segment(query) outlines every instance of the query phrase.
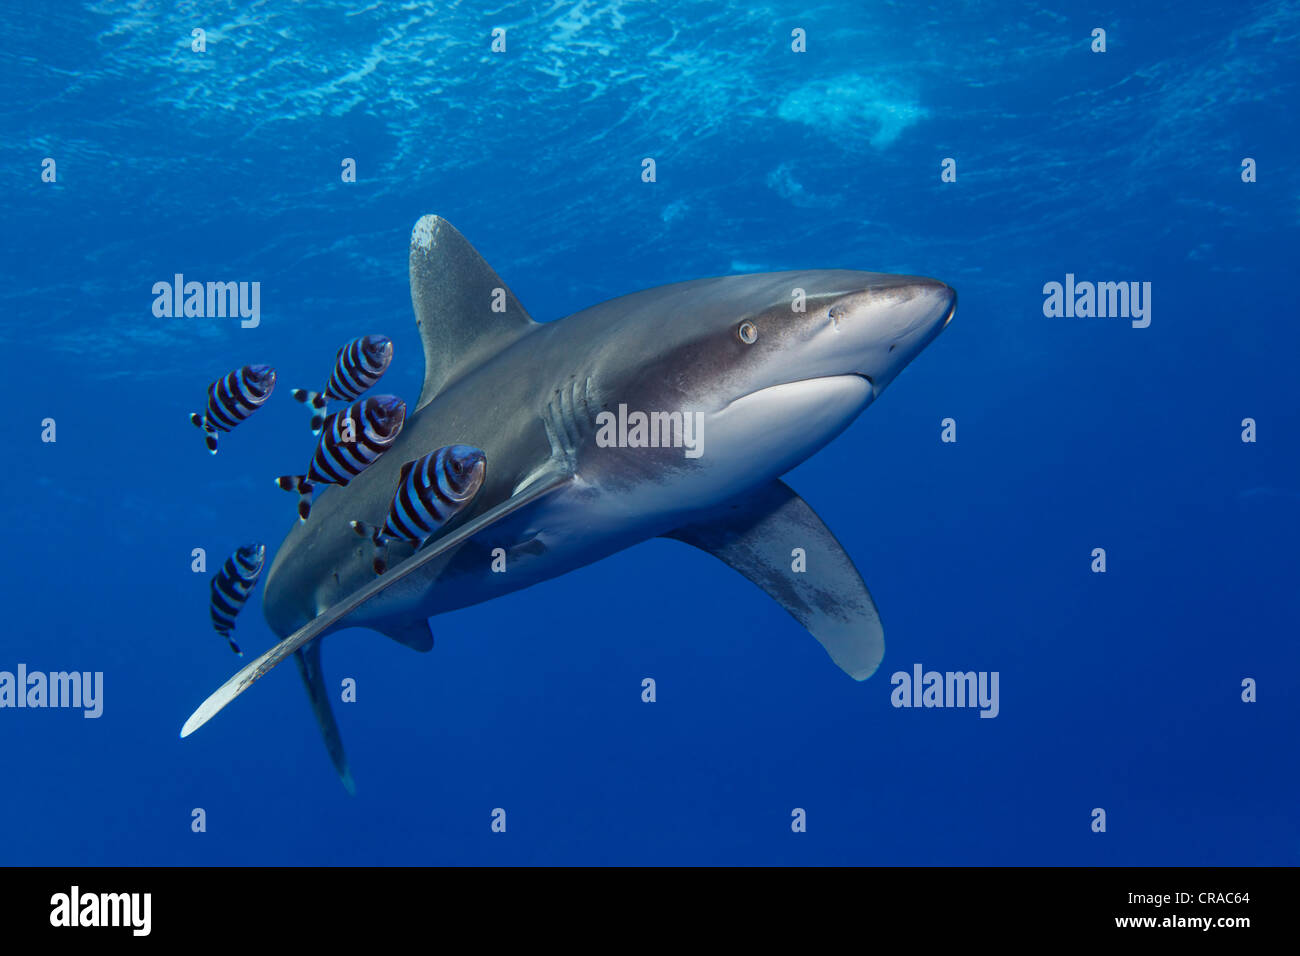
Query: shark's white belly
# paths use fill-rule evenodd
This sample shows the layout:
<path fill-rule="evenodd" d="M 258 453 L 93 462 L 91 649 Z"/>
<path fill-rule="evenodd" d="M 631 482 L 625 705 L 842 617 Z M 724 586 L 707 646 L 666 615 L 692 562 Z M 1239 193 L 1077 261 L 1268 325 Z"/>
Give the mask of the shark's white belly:
<path fill-rule="evenodd" d="M 505 522 L 463 546 L 445 566 L 418 571 L 372 599 L 351 616 L 349 624 L 361 626 L 376 622 L 424 618 L 487 601 L 575 570 L 673 528 L 675 516 L 629 510 L 627 500 L 608 506 L 617 501 L 578 479 L 572 487 L 551 496 L 515 520 Z"/>
<path fill-rule="evenodd" d="M 691 460 L 678 449 L 611 449 L 608 460 L 593 454 L 568 487 L 490 529 L 465 545 L 446 565 L 422 569 L 356 611 L 351 623 L 414 620 L 481 603 L 573 571 L 638 543 L 672 531 L 704 511 L 766 484 L 804 459 L 850 422 L 873 397 L 871 385 L 855 375 L 803 381 L 770 388 L 728 405 L 707 418 L 702 456 Z M 787 424 L 791 407 L 798 408 L 802 420 L 824 417 L 828 424 L 822 429 L 794 428 Z"/>

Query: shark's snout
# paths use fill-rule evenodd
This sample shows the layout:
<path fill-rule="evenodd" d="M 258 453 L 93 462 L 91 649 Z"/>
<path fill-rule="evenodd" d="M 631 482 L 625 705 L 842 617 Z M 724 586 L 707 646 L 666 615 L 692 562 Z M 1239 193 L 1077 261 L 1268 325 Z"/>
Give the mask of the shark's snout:
<path fill-rule="evenodd" d="M 898 340 L 917 335 L 937 334 L 951 317 L 955 308 L 956 292 L 942 281 L 927 278 L 897 277 L 895 282 L 848 297 L 856 316 L 868 326 L 867 333 L 875 335 L 892 335 Z"/>
<path fill-rule="evenodd" d="M 826 313 L 826 332 L 819 336 L 817 352 L 839 364 L 838 373 L 858 375 L 870 381 L 877 396 L 946 326 L 955 314 L 956 291 L 941 281 L 922 277 L 890 276 L 886 280 L 842 296 L 829 303 Z"/>
<path fill-rule="evenodd" d="M 925 280 L 925 284 L 916 289 L 919 302 L 909 335 L 914 337 L 920 342 L 918 351 L 933 340 L 951 321 L 955 314 L 956 302 L 956 291 L 945 283 L 935 280 Z"/>

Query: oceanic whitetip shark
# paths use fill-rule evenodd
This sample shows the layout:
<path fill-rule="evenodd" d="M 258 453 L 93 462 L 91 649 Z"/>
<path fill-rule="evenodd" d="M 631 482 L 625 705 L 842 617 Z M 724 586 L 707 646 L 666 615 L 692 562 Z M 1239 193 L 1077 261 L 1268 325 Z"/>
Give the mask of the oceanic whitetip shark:
<path fill-rule="evenodd" d="M 186 737 L 270 669 L 294 652 L 333 762 L 349 792 L 353 785 L 321 669 L 320 636 L 351 626 L 372 628 L 418 651 L 432 649 L 428 618 L 537 584 L 654 537 L 671 537 L 713 554 L 767 592 L 819 641 L 836 664 L 857 681 L 871 676 L 884 656 L 883 632 L 875 604 L 852 560 L 809 505 L 779 479 L 843 431 L 945 327 L 955 313 L 955 290 L 934 279 L 844 270 L 794 271 L 709 278 L 658 287 L 606 301 L 557 321 L 537 323 L 468 241 L 442 217 L 422 217 L 410 241 L 410 288 L 426 366 L 422 392 L 395 445 L 345 487 L 327 487 L 304 522 L 287 534 L 266 577 L 263 612 L 281 642 L 235 675 L 196 710 L 181 730 Z M 486 453 L 486 479 L 470 507 L 421 548 L 394 541 L 385 574 L 375 574 L 372 545 L 352 531 L 352 520 L 382 527 L 405 463 L 456 442 L 477 447 Z M 798 547 L 806 570 L 794 571 Z"/>

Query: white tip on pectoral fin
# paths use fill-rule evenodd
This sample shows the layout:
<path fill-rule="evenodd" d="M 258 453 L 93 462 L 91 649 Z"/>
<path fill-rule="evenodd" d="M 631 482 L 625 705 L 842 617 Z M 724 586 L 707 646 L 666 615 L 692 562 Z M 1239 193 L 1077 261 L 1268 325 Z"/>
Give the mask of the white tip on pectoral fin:
<path fill-rule="evenodd" d="M 864 680 L 874 674 L 884 655 L 884 636 L 877 608 L 851 558 L 810 506 L 784 483 L 776 480 L 667 535 L 714 555 L 766 591 L 816 638 L 836 665 L 855 680 Z M 797 570 L 791 564 L 797 550 L 804 566 Z"/>
<path fill-rule="evenodd" d="M 188 737 L 260 678 L 300 648 L 340 624 L 349 613 L 429 562 L 440 559 L 485 528 L 568 483 L 572 478 L 571 472 L 558 467 L 546 477 L 539 476 L 526 490 L 514 495 L 422 549 L 393 569 L 329 608 L 238 672 L 203 702 L 184 724 L 180 737 Z"/>

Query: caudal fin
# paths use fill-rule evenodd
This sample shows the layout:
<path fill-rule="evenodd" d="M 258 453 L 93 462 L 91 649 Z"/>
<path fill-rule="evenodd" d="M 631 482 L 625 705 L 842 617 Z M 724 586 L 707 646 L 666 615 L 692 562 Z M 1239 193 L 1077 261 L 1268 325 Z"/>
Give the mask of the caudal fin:
<path fill-rule="evenodd" d="M 294 389 L 292 395 L 295 400 L 306 405 L 312 413 L 311 428 L 313 434 L 317 435 L 321 433 L 326 415 L 328 401 L 323 394 L 303 389 Z"/>
<path fill-rule="evenodd" d="M 243 653 L 233 638 L 231 632 L 232 619 L 226 618 L 227 608 L 216 604 L 215 591 L 214 592 L 214 603 L 210 611 L 216 632 L 226 639 L 235 654 L 242 657 Z"/>
<path fill-rule="evenodd" d="M 275 478 L 275 482 L 278 487 L 286 491 L 299 493 L 298 512 L 300 521 L 305 522 L 310 514 L 311 497 L 315 487 L 307 479 L 306 475 L 286 475 Z"/>
<path fill-rule="evenodd" d="M 333 713 L 321 666 L 321 640 L 316 640 L 296 652 L 295 656 L 313 711 L 322 734 L 327 751 L 344 787 L 350 795 L 355 795 L 355 786 L 351 775 L 338 726 Z"/>

